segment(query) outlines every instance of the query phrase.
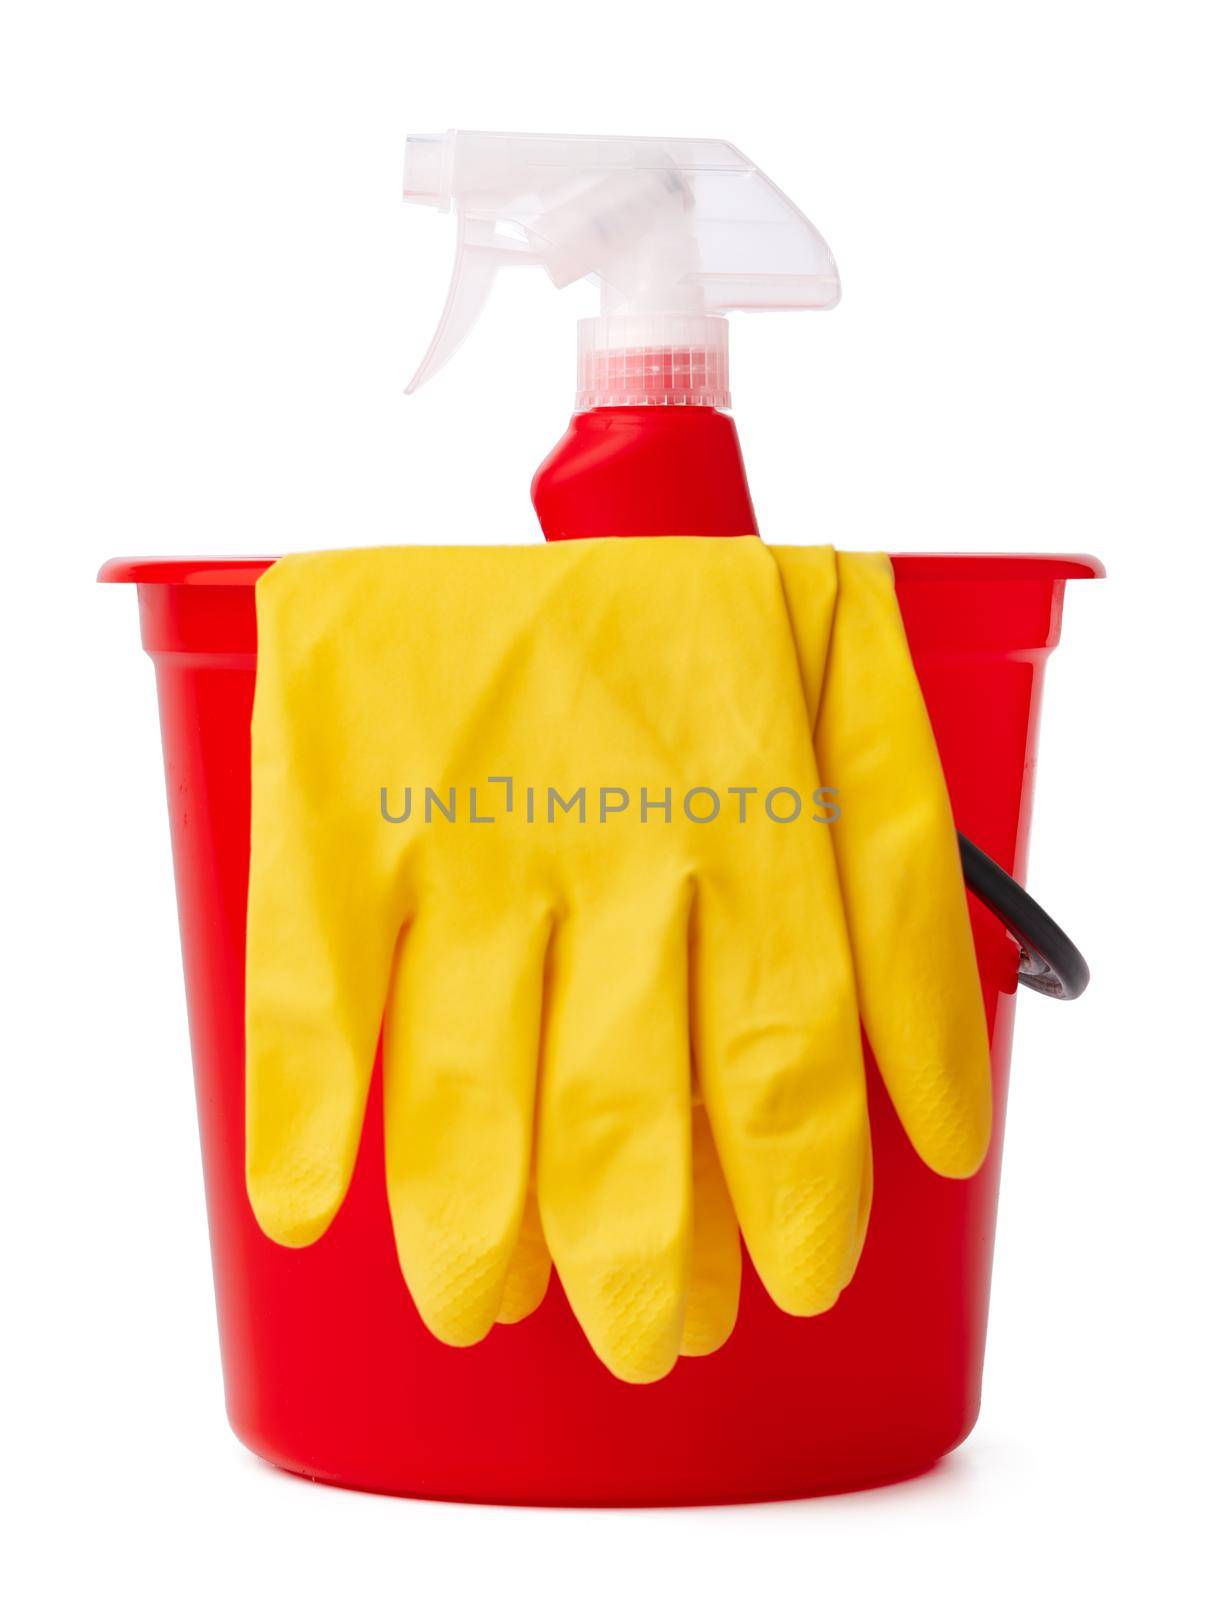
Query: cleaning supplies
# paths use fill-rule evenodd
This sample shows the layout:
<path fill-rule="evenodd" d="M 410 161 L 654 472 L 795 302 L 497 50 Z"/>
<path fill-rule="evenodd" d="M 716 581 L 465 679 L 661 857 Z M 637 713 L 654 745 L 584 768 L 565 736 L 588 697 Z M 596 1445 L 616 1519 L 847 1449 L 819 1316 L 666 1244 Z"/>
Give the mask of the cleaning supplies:
<path fill-rule="evenodd" d="M 401 1266 L 421 1315 L 440 1338 L 462 1345 L 529 1313 L 544 1295 L 552 1257 L 589 1342 L 617 1376 L 645 1382 L 728 1338 L 741 1276 L 735 1210 L 759 1274 L 779 1306 L 805 1316 L 827 1309 L 850 1278 L 863 1243 L 872 1184 L 858 1027 L 860 1008 L 907 1132 L 937 1171 L 966 1176 L 982 1161 L 991 1123 L 986 1031 L 948 801 L 884 559 L 744 547 L 710 556 L 701 535 L 757 532 L 728 405 L 726 310 L 832 304 L 839 292 L 832 256 L 808 220 L 740 153 L 723 143 L 455 134 L 408 143 L 406 195 L 459 211 L 459 249 L 447 306 L 414 388 L 454 353 L 503 265 L 542 264 L 558 287 L 589 274 L 602 286 L 602 314 L 580 325 L 578 416 L 532 491 L 547 537 L 696 535 L 572 553 L 401 551 L 287 560 L 260 581 L 248 960 L 248 1184 L 259 1221 L 282 1243 L 307 1245 L 328 1227 L 349 1182 L 382 1012 L 387 1191 Z M 379 785 L 380 815 L 357 810 L 395 754 L 435 776 Z M 855 790 L 856 816 L 832 798 L 806 821 L 805 804 Z M 833 776 L 819 785 L 814 740 Z"/>
<path fill-rule="evenodd" d="M 736 1326 L 721 1356 L 679 1362 L 673 1381 L 624 1388 L 593 1355 L 556 1280 L 535 1314 L 465 1350 L 436 1340 L 418 1316 L 398 1269 L 384 1187 L 381 1070 L 373 1074 L 355 1174 L 335 1225 L 315 1248 L 285 1250 L 260 1231 L 247 1196 L 245 1166 L 245 945 L 250 833 L 250 731 L 258 647 L 254 582 L 271 564 L 266 559 L 115 559 L 100 574 L 106 585 L 137 585 L 141 640 L 155 669 L 186 986 L 227 1417 L 237 1437 L 256 1455 L 307 1478 L 384 1493 L 515 1504 L 650 1506 L 796 1497 L 882 1483 L 920 1472 L 967 1437 L 978 1417 L 1014 1017 L 1017 950 L 984 912 L 976 912 L 977 949 L 988 1012 L 996 1111 L 990 1152 L 975 1176 L 959 1183 L 938 1177 L 916 1156 L 869 1061 L 867 1078 L 875 1177 L 871 1226 L 855 1278 L 829 1315 L 801 1319 L 779 1313 L 746 1261 Z M 1102 574 L 1088 557 L 894 556 L 898 602 L 959 822 L 1010 867 L 1024 865 L 1047 663 L 1059 639 L 1066 586 Z"/>
<path fill-rule="evenodd" d="M 458 213 L 455 269 L 439 328 L 409 388 L 412 392 L 448 362 L 472 327 L 499 271 L 512 266 L 541 266 L 558 289 L 586 277 L 601 288 L 601 314 L 578 323 L 577 412 L 564 439 L 539 470 L 531 488 L 536 511 L 548 539 L 627 534 L 709 536 L 757 532 L 730 406 L 727 312 L 832 307 L 840 296 L 837 269 L 826 242 L 803 214 L 747 157 L 725 141 L 456 132 L 407 140 L 405 199 Z"/>
<path fill-rule="evenodd" d="M 671 1258 L 687 1265 L 680 1352 L 716 1350 L 741 1312 L 725 1359 L 684 1362 L 675 1382 L 625 1390 L 590 1354 L 564 1294 L 547 1294 L 546 1217 L 580 1312 L 595 1304 L 589 1234 L 562 1241 L 559 1221 L 603 1188 L 612 1142 L 636 1173 L 635 1118 L 589 1100 L 590 1156 L 561 1189 L 559 1163 L 535 1161 L 576 1107 L 544 1104 L 532 1139 L 514 1096 L 531 1094 L 514 1045 L 493 1056 L 493 1038 L 534 1036 L 534 1008 L 507 964 L 535 965 L 528 946 L 492 937 L 497 918 L 522 929 L 535 853 L 517 875 L 486 876 L 428 846 L 428 828 L 498 829 L 505 820 L 612 829 L 635 796 L 611 781 L 561 793 L 497 772 L 458 786 L 489 751 L 491 722 L 541 657 L 601 681 L 602 617 L 590 608 L 592 650 L 552 648 L 549 620 L 522 621 L 528 598 L 560 614 L 548 583 L 475 581 L 472 612 L 457 610 L 460 553 L 442 576 L 360 553 L 356 570 L 286 561 L 253 594 L 266 560 L 109 562 L 102 581 L 138 584 L 142 639 L 156 666 L 228 1416 L 249 1449 L 305 1477 L 383 1492 L 524 1504 L 651 1505 L 782 1498 L 880 1483 L 921 1471 L 965 1438 L 978 1413 L 1000 1150 L 966 1182 L 941 1181 L 915 1155 L 893 1109 L 940 1172 L 968 1171 L 985 1144 L 985 1051 L 963 1052 L 976 1030 L 942 789 L 882 558 L 776 550 L 786 614 L 763 628 L 764 650 L 789 639 L 821 769 L 807 823 L 829 826 L 862 1009 L 893 1100 L 866 1062 L 877 1180 L 874 1222 L 857 1278 L 831 1316 L 782 1316 L 741 1259 L 730 1184 L 769 1285 L 782 1294 L 761 1236 L 763 1171 L 727 1118 L 748 1056 L 773 1132 L 813 1113 L 814 1074 L 780 1073 L 776 1051 L 713 1049 L 702 1026 L 705 986 L 686 983 L 690 1108 L 654 1124 L 676 1136 L 658 1172 L 656 1218 L 668 1215 L 668 1171 L 689 1175 L 690 1239 Z M 1084 557 L 896 557 L 900 608 L 963 824 L 1008 866 L 1023 867 L 1043 663 L 1058 637 L 1064 583 L 1102 571 Z M 644 404 L 582 411 L 535 488 L 547 536 L 755 532 L 732 423 L 676 382 L 673 348 Z M 815 1177 L 836 1185 L 854 1148 L 824 1116 L 818 1163 L 798 1163 L 800 1189 L 766 1173 L 776 1230 L 809 1255 L 835 1219 Z M 1017 950 L 987 918 L 977 930 L 999 1108 L 1005 1100 Z M 689 830 L 718 822 L 702 773 L 689 789 L 640 791 L 680 858 L 711 879 L 716 857 L 696 855 Z M 593 919 L 568 916 L 599 897 L 551 895 L 535 1070 L 545 1084 L 561 954 Z M 644 1377 L 668 1360 L 670 1342 L 627 1305 L 607 1341 L 617 1370 Z M 730 660 L 724 731 L 766 740 L 769 695 L 738 694 Z M 386 844 L 368 840 L 343 788 L 391 776 L 377 791 Z M 712 611 L 687 572 L 662 628 L 674 638 Z M 760 797 L 769 822 L 795 831 L 806 824 L 799 791 L 777 784 Z M 601 990 L 643 966 L 623 940 L 597 941 Z M 441 732 L 440 711 L 461 714 L 449 760 L 430 770 L 434 739 L 398 744 L 394 732 Z M 800 940 L 767 873 L 757 883 L 779 925 L 771 950 L 779 963 Z M 463 1351 L 430 1336 L 415 1306 L 450 1340 L 474 1339 L 496 1301 L 497 1322 L 522 1321 Z M 645 711 L 643 749 L 665 725 L 666 691 L 616 708 Z M 582 875 L 560 845 L 539 877 L 547 891 Z M 382 1073 L 370 1068 L 381 985 L 390 1017 Z M 779 1039 L 756 989 L 747 1047 Z M 687 925 L 687 975 L 702 966 L 698 893 Z M 842 1233 L 861 1237 L 868 1192 L 866 1166 Z M 320 1247 L 282 1250 L 258 1226 L 297 1246 L 320 1234 L 339 1205 L 339 1223 Z M 413 688 L 391 697 L 361 650 Z M 461 626 L 475 670 L 458 702 Z M 756 784 L 728 793 L 726 815 L 754 803 Z M 250 777 L 257 793 L 249 924 Z M 494 620 L 497 605 L 520 610 L 518 636 Z M 417 1302 L 404 1292 L 393 1249 L 391 1221 Z M 1059 931 L 1035 908 L 1043 950 Z M 496 643 L 496 662 L 475 652 L 481 630 Z M 623 1056 L 622 1097 L 635 1083 L 635 1060 Z M 654 1264 L 663 1241 L 650 1235 L 638 1256 Z M 838 803 L 857 784 L 865 790 L 857 810 Z M 1051 981 L 1045 960 L 1018 981 Z M 999 906 L 994 877 L 975 891 Z"/>
<path fill-rule="evenodd" d="M 970 1172 L 982 1156 L 989 1124 L 985 1036 L 971 950 L 957 934 L 963 911 L 946 795 L 883 562 L 810 551 L 771 552 L 756 541 L 637 540 L 530 549 L 401 549 L 286 558 L 259 579 L 247 972 L 247 1183 L 256 1216 L 272 1239 L 302 1247 L 324 1233 L 349 1185 L 382 1016 L 387 1190 L 401 1267 L 421 1316 L 442 1340 L 465 1345 L 536 1304 L 546 1280 L 545 1240 L 575 1314 L 599 1356 L 619 1378 L 647 1382 L 726 1338 L 736 1312 L 738 1263 L 734 1206 L 753 1262 L 776 1303 L 800 1316 L 826 1310 L 849 1280 L 862 1247 L 870 1189 L 870 1154 L 858 1021 L 896 1014 L 882 1067 L 916 1148 L 940 1172 Z M 921 996 L 906 991 L 927 969 L 860 953 L 857 997 L 850 945 L 884 937 L 858 842 L 840 891 L 833 834 L 847 815 L 847 789 L 884 776 L 893 764 L 912 821 L 890 833 L 881 806 L 858 806 L 854 827 L 881 830 L 872 861 L 923 896 L 906 928 L 944 956 Z M 891 726 L 884 726 L 853 652 L 875 645 L 892 669 Z M 856 754 L 834 723 L 859 701 L 878 752 Z M 813 716 L 840 774 L 835 821 L 813 749 Z M 946 863 L 938 878 L 898 858 L 899 850 Z"/>
<path fill-rule="evenodd" d="M 749 159 L 725 142 L 458 133 L 406 142 L 405 198 L 457 209 L 460 238 L 447 310 L 411 390 L 439 369 L 471 327 L 498 269 L 515 263 L 544 265 L 557 289 L 586 274 L 601 284 L 601 315 L 579 323 L 577 411 L 565 436 L 534 476 L 532 497 L 547 540 L 605 536 L 758 534 L 730 407 L 726 311 L 833 307 L 841 294 L 836 263 L 818 231 Z M 890 1087 L 968 1062 L 978 1069 L 947 1092 L 970 1101 L 962 1126 L 988 1136 L 989 1096 L 983 1020 L 970 1005 L 952 1012 L 932 1001 L 939 966 L 962 972 L 971 993 L 975 960 L 946 788 L 939 781 L 913 795 L 905 777 L 939 764 L 904 638 L 888 562 L 880 557 L 841 557 L 838 595 L 832 551 L 779 551 L 813 716 L 820 702 L 824 659 L 809 659 L 833 637 L 820 621 L 839 599 L 828 699 L 817 731 L 818 755 L 835 782 L 844 773 L 853 803 L 833 833 L 857 954 L 867 1030 L 882 1063 L 906 1055 L 901 1019 L 914 1010 L 939 1032 L 934 1045 L 916 1032 L 917 1061 L 893 1070 Z M 946 942 L 938 947 L 915 936 L 917 907 L 952 907 Z M 956 1148 L 952 1165 L 972 1169 L 974 1152 Z M 903 1121 L 914 1112 L 899 1099 Z"/>

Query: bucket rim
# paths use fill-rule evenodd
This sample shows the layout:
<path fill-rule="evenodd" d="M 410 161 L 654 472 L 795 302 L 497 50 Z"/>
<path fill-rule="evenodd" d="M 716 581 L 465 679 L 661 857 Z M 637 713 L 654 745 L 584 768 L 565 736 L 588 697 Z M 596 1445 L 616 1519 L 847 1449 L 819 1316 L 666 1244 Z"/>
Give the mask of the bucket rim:
<path fill-rule="evenodd" d="M 957 553 L 901 553 L 890 556 L 898 582 L 974 580 L 1063 580 L 1101 578 L 1107 575 L 1100 559 L 1084 554 Z M 118 557 L 107 561 L 96 575 L 99 583 L 116 584 L 127 583 L 203 587 L 250 587 L 278 558 L 264 557 Z"/>

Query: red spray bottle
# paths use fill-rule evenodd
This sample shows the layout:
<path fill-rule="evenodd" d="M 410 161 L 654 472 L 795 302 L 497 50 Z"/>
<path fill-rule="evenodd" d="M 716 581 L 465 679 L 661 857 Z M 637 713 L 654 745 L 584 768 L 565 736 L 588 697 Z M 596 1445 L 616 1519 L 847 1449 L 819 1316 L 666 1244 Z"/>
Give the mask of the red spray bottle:
<path fill-rule="evenodd" d="M 723 141 L 453 133 L 407 141 L 405 198 L 457 212 L 459 228 L 455 270 L 441 324 L 409 391 L 433 375 L 457 349 L 480 311 L 498 269 L 513 265 L 540 265 L 558 288 L 587 277 L 601 289 L 601 313 L 579 323 L 577 409 L 568 431 L 534 477 L 531 495 L 546 539 L 626 535 L 732 536 L 758 533 L 729 402 L 727 313 L 734 310 L 830 307 L 839 299 L 838 273 L 827 245 L 807 218 L 741 152 Z"/>

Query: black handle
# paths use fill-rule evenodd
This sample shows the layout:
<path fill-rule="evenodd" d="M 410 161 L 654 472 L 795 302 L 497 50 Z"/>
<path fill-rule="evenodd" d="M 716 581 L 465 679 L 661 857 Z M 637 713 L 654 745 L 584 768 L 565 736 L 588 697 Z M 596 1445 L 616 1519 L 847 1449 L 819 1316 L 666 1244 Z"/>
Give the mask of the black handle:
<path fill-rule="evenodd" d="M 1014 878 L 959 831 L 958 838 L 965 881 L 970 890 L 1006 927 L 1020 945 L 1019 983 L 1055 999 L 1072 1000 L 1083 994 L 1091 976 L 1085 959 L 1067 935 Z"/>

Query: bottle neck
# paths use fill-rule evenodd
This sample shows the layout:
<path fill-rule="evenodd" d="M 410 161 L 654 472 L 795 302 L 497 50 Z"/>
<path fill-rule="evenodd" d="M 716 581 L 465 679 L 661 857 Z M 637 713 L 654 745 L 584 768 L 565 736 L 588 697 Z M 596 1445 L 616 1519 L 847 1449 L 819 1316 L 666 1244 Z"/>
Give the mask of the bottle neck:
<path fill-rule="evenodd" d="M 547 540 L 625 536 L 723 537 L 758 534 L 735 425 L 729 415 L 707 406 L 599 406 L 575 414 L 564 437 L 536 473 L 531 497 Z"/>

